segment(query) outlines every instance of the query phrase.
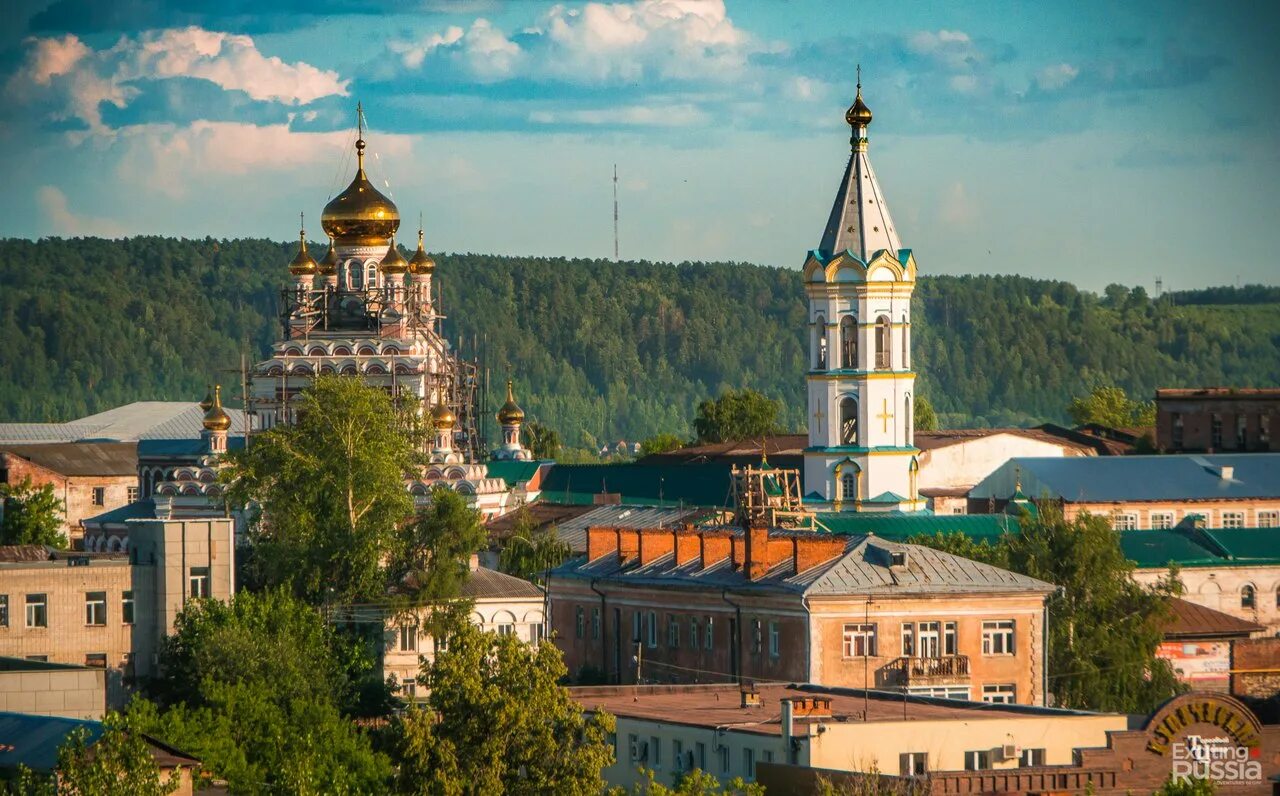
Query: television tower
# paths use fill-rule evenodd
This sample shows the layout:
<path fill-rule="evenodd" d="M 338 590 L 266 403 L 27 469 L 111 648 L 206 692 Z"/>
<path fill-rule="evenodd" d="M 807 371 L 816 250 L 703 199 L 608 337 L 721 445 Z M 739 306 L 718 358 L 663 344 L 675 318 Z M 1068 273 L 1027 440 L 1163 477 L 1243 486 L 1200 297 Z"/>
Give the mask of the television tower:
<path fill-rule="evenodd" d="M 616 162 L 613 168 L 613 218 L 614 248 L 615 262 L 619 261 L 618 222 L 618 201 L 617 188 L 618 180 Z"/>

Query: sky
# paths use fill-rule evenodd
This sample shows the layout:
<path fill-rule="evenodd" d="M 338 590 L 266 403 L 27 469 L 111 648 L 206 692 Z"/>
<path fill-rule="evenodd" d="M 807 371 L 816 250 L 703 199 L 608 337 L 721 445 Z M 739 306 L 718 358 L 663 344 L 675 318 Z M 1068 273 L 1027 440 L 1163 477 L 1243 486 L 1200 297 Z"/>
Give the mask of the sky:
<path fill-rule="evenodd" d="M 319 211 L 352 177 L 357 100 L 366 109 L 370 177 L 395 200 L 404 220 L 400 241 L 411 245 L 420 216 L 432 251 L 603 258 L 613 256 L 612 174 L 617 166 L 622 259 L 741 261 L 796 268 L 818 242 L 850 150 L 844 117 L 861 63 L 864 98 L 873 111 L 870 154 L 901 236 L 925 274 L 1008 273 L 1067 280 L 1096 291 L 1111 282 L 1169 289 L 1280 280 L 1280 47 L 1280 4 L 1259 2 L 852 2 L 845 0 L 641 0 L 613 3 L 524 0 L 9 0 L 0 36 L 0 165 L 8 183 L 0 237 L 167 235 L 291 239 L 303 211 L 311 240 L 320 240 Z"/>

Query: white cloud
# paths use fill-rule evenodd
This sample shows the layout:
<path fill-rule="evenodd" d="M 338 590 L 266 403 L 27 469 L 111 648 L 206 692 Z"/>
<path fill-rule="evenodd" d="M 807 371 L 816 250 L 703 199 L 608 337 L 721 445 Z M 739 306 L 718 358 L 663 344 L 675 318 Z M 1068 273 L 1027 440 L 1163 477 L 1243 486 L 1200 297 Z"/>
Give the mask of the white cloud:
<path fill-rule="evenodd" d="M 978 215 L 978 209 L 974 201 L 969 196 L 963 182 L 953 182 L 942 195 L 939 207 L 939 216 L 944 223 L 955 226 L 963 226 L 975 221 Z"/>
<path fill-rule="evenodd" d="M 140 79 L 193 78 L 205 79 L 226 90 L 241 90 L 254 99 L 301 106 L 328 95 L 346 95 L 349 81 L 340 79 L 337 73 L 302 62 L 290 64 L 277 57 L 261 54 L 251 37 L 189 27 L 145 32 L 133 37 L 123 36 L 112 47 L 96 51 L 73 35 L 56 38 L 29 38 L 26 61 L 5 85 L 9 98 L 22 102 L 42 101 L 51 106 L 48 114 L 55 119 L 79 119 L 97 133 L 109 132 L 102 123 L 101 105 L 105 102 L 124 109 L 139 91 L 129 83 Z"/>
<path fill-rule="evenodd" d="M 683 103 L 671 105 L 635 105 L 605 109 L 554 111 L 536 111 L 529 114 L 528 120 L 533 123 L 550 125 L 569 124 L 600 125 L 620 125 L 642 127 L 685 127 L 703 125 L 710 121 L 710 115 L 692 104 Z"/>
<path fill-rule="evenodd" d="M 935 31 L 920 31 L 907 38 L 907 47 L 915 54 L 928 57 L 941 65 L 953 70 L 969 68 L 984 59 L 983 53 L 976 45 L 968 34 L 962 31 L 943 30 Z"/>
<path fill-rule="evenodd" d="M 45 185 L 37 189 L 35 199 L 46 226 L 53 235 L 76 237 L 94 236 L 99 237 L 122 237 L 125 233 L 123 227 L 108 220 L 75 214 L 70 209 L 66 195 L 55 186 Z"/>
<path fill-rule="evenodd" d="M 1072 82 L 1079 74 L 1079 68 L 1067 63 L 1060 63 L 1045 67 L 1038 72 L 1035 79 L 1036 84 L 1041 90 L 1051 91 L 1060 89 Z"/>

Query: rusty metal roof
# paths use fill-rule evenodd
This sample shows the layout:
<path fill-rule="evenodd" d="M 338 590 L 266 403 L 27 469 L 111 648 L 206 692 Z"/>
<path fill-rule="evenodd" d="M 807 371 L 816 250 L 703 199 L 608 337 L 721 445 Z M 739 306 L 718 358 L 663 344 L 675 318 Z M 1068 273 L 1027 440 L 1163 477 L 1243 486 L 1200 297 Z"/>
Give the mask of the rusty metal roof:
<path fill-rule="evenodd" d="M 0 451 L 8 452 L 65 476 L 137 476 L 137 445 L 132 442 L 60 442 L 55 443 L 6 445 L 0 446 Z"/>
<path fill-rule="evenodd" d="M 1247 638 L 1253 633 L 1265 630 L 1265 626 L 1176 597 L 1167 601 L 1170 612 L 1162 628 L 1165 636 L 1170 639 L 1213 638 L 1228 637 Z"/>

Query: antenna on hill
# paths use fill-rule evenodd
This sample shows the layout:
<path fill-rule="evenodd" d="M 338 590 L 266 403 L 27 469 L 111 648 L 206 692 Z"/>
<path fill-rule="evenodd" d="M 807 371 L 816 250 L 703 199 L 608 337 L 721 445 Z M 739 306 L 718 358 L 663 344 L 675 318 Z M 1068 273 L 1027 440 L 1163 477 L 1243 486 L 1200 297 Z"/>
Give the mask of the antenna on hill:
<path fill-rule="evenodd" d="M 619 215 L 618 208 L 618 195 L 617 188 L 618 184 L 617 167 L 615 162 L 613 169 L 613 221 L 614 243 L 614 252 L 615 262 L 619 261 L 619 251 L 618 220 Z"/>
<path fill-rule="evenodd" d="M 1162 294 L 1163 282 L 1161 277 L 1157 276 L 1155 283 L 1155 295 L 1156 299 L 1160 298 Z"/>

